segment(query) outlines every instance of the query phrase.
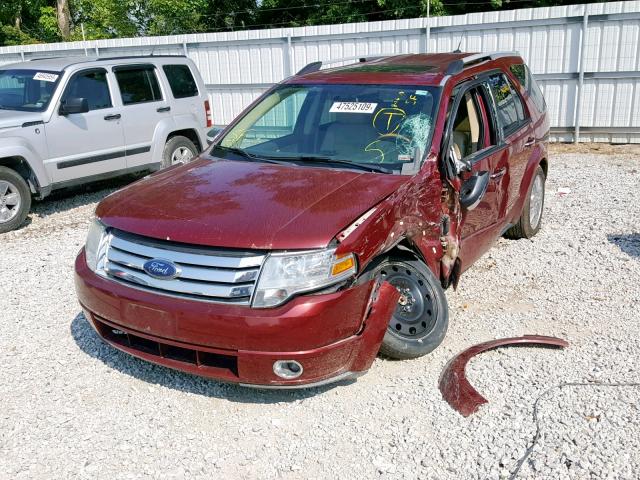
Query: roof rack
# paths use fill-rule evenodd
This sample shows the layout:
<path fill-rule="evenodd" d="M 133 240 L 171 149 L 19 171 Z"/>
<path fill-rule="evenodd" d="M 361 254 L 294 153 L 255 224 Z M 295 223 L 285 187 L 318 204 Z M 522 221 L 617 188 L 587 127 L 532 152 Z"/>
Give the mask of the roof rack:
<path fill-rule="evenodd" d="M 323 66 L 332 64 L 352 61 L 356 61 L 360 63 L 363 63 L 379 59 L 385 56 L 381 56 L 365 57 L 357 56 L 355 57 L 350 57 L 344 58 L 325 61 L 319 61 L 313 62 L 308 64 L 295 74 L 298 75 L 302 75 L 315 72 L 320 70 Z"/>
<path fill-rule="evenodd" d="M 484 53 L 475 54 L 452 61 L 447 67 L 445 73 L 447 75 L 454 75 L 460 73 L 466 67 L 489 60 L 493 60 L 504 57 L 514 56 L 518 56 L 519 52 L 495 52 L 486 54 Z"/>

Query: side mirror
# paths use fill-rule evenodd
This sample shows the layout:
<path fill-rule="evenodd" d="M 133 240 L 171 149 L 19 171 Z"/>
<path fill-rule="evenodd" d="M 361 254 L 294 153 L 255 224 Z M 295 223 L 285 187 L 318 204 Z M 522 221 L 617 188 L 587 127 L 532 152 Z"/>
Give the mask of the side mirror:
<path fill-rule="evenodd" d="M 448 155 L 450 164 L 454 167 L 457 176 L 464 172 L 469 172 L 473 169 L 470 163 L 461 158 L 461 156 L 458 151 L 452 143 L 449 149 Z"/>
<path fill-rule="evenodd" d="M 467 210 L 472 210 L 479 204 L 487 190 L 490 176 L 486 170 L 481 172 L 476 172 L 472 175 L 462 184 L 460 192 L 460 205 Z"/>
<path fill-rule="evenodd" d="M 65 115 L 81 113 L 85 113 L 89 111 L 88 99 L 84 98 L 68 98 L 62 101 L 59 110 L 60 115 Z"/>
<path fill-rule="evenodd" d="M 212 127 L 207 133 L 207 141 L 209 145 L 212 144 L 216 137 L 222 132 L 223 128 L 219 127 Z"/>

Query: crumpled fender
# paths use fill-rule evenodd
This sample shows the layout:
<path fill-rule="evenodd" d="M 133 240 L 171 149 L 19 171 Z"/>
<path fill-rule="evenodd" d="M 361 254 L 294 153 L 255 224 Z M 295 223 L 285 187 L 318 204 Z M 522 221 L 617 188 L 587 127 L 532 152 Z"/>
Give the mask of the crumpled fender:
<path fill-rule="evenodd" d="M 368 370 L 376 357 L 385 334 L 391 317 L 397 305 L 400 294 L 397 289 L 388 282 L 384 281 L 378 285 L 374 286 L 366 311 L 362 330 L 362 342 L 361 347 L 352 362 L 351 370 L 355 372 Z"/>
<path fill-rule="evenodd" d="M 31 169 L 41 187 L 47 186 L 51 183 L 48 175 L 45 169 L 43 161 L 39 154 L 35 151 L 30 143 L 26 139 L 19 137 L 4 137 L 0 139 L 0 158 L 13 157 L 19 157 L 24 159 Z"/>
<path fill-rule="evenodd" d="M 498 339 L 475 345 L 465 350 L 450 360 L 440 378 L 439 387 L 444 399 L 456 410 L 461 414 L 466 417 L 474 413 L 482 405 L 489 402 L 470 384 L 466 377 L 465 370 L 467 364 L 471 358 L 480 353 L 506 345 L 521 345 L 532 344 L 565 348 L 569 346 L 568 341 L 555 337 L 535 335 L 526 335 L 521 337 Z"/>

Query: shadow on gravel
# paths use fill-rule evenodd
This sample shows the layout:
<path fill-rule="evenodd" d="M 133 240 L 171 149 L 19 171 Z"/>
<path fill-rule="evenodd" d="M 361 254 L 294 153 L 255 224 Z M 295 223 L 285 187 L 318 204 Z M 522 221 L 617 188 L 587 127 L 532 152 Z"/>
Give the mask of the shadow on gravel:
<path fill-rule="evenodd" d="M 99 201 L 107 195 L 116 190 L 122 188 L 135 181 L 142 178 L 143 174 L 135 174 L 91 183 L 86 185 L 75 187 L 71 187 L 54 191 L 43 200 L 34 202 L 32 208 L 32 215 L 36 215 L 40 217 L 45 217 L 52 214 L 69 210 L 92 203 Z M 21 228 L 27 224 L 25 223 Z"/>
<path fill-rule="evenodd" d="M 96 333 L 81 312 L 72 321 L 70 328 L 72 337 L 81 350 L 90 356 L 121 372 L 153 385 L 158 385 L 180 391 L 214 398 L 218 398 L 241 403 L 270 404 L 282 402 L 290 402 L 312 397 L 348 383 L 344 382 L 338 384 L 301 390 L 264 390 L 242 387 L 184 373 L 138 359 L 118 350 L 104 342 Z"/>
<path fill-rule="evenodd" d="M 640 257 L 640 233 L 633 233 L 631 234 L 611 234 L 607 235 L 608 241 L 618 246 L 623 252 L 632 257 Z"/>

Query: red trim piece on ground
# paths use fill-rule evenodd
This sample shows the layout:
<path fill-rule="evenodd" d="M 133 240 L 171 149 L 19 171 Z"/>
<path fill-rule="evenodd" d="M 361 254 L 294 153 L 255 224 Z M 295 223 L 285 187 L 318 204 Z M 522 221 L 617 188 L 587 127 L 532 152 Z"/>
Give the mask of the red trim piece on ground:
<path fill-rule="evenodd" d="M 503 346 L 534 344 L 564 348 L 569 346 L 568 341 L 555 337 L 535 335 L 526 335 L 521 337 L 516 337 L 493 340 L 468 348 L 449 361 L 440 379 L 439 388 L 444 398 L 453 408 L 466 417 L 470 416 L 482 405 L 489 402 L 481 394 L 477 392 L 467 379 L 465 373 L 466 366 L 470 359 L 480 353 Z"/>

